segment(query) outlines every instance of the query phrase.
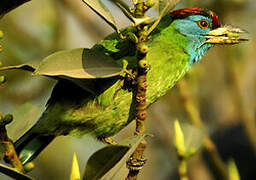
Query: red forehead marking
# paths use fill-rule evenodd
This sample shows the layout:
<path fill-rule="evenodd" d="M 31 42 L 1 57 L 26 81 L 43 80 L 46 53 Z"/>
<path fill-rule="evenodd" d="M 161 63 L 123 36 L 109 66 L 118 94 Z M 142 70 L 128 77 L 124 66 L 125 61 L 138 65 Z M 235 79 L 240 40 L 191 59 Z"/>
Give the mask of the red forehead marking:
<path fill-rule="evenodd" d="M 218 17 L 215 12 L 210 11 L 206 11 L 201 8 L 186 8 L 177 10 L 171 12 L 171 14 L 175 15 L 179 15 L 194 14 L 202 14 L 202 15 L 206 14 L 211 18 L 213 23 L 212 28 L 214 29 L 219 27 L 220 25 L 220 23 Z"/>
<path fill-rule="evenodd" d="M 171 14 L 178 15 L 184 15 L 188 13 L 198 14 L 203 11 L 201 8 L 184 8 L 186 9 L 182 9 L 176 10 L 171 12 Z"/>

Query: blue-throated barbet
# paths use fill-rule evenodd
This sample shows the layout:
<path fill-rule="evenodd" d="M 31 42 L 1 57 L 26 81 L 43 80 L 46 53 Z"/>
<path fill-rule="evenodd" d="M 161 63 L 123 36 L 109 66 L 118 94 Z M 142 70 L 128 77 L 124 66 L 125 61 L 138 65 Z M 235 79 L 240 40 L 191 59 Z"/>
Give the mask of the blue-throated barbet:
<path fill-rule="evenodd" d="M 95 93 L 85 90 L 69 81 L 59 80 L 53 89 L 51 97 L 48 101 L 46 110 L 35 125 L 14 144 L 23 164 L 32 160 L 57 136 L 71 134 L 90 134 L 99 139 L 103 139 L 114 135 L 131 122 L 134 118 L 135 105 L 132 103 L 133 93 L 124 88 L 116 92 L 117 87 L 120 83 L 121 79 L 111 77 L 103 79 L 94 79 L 89 82 L 94 84 L 97 90 Z M 173 87 L 178 80 L 182 78 L 194 63 L 199 61 L 209 48 L 217 44 L 236 44 L 246 39 L 239 38 L 239 34 L 245 31 L 230 25 L 221 25 L 215 12 L 205 10 L 198 8 L 187 8 L 174 11 L 162 18 L 159 24 L 149 36 L 146 44 L 149 50 L 146 56 L 146 61 L 150 64 L 151 68 L 147 75 L 147 106 L 151 105 Z M 129 41 L 121 39 L 115 32 L 92 47 L 92 49 L 103 52 L 108 56 L 111 56 L 121 67 L 124 60 L 129 63 L 127 68 L 133 69 L 136 61 L 135 53 L 136 49 L 134 44 Z M 128 33 L 124 29 L 123 34 Z"/>

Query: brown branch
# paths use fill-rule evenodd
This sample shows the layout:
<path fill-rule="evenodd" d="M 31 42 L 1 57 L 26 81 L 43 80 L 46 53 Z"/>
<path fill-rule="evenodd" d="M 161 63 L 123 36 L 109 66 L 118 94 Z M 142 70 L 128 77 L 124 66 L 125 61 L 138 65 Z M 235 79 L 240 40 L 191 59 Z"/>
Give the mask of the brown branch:
<path fill-rule="evenodd" d="M 136 95 L 135 101 L 136 99 L 136 130 L 135 135 L 141 134 L 145 133 L 145 129 L 146 110 L 147 106 L 146 102 L 147 80 L 147 73 L 150 67 L 145 58 L 148 51 L 148 47 L 143 43 L 147 38 L 143 29 L 144 29 L 145 23 L 144 25 L 140 25 L 136 27 L 137 29 L 136 36 L 138 40 L 136 46 L 137 52 L 136 50 L 137 58 L 137 75 L 136 79 L 137 85 L 135 93 Z M 146 161 L 144 158 L 143 153 L 146 148 L 147 144 L 146 140 L 143 139 L 127 163 L 127 166 L 129 170 L 129 173 L 126 180 L 136 180 L 139 173 Z M 138 0 L 134 2 L 134 15 L 136 17 L 144 17 L 145 12 L 150 8 L 144 5 L 144 0 Z"/>

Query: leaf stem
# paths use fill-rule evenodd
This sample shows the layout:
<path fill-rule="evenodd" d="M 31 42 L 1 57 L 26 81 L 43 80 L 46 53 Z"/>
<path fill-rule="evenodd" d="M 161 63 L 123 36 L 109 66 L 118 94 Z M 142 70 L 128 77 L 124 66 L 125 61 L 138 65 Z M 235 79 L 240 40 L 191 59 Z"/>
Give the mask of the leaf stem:
<path fill-rule="evenodd" d="M 12 121 L 12 116 L 10 115 L 6 115 L 4 118 L 0 112 L 0 143 L 3 147 L 5 151 L 5 157 L 8 162 L 9 163 L 16 169 L 20 172 L 25 173 L 23 166 L 20 160 L 19 159 L 14 146 L 10 138 L 8 137 L 6 128 L 5 126 Z"/>

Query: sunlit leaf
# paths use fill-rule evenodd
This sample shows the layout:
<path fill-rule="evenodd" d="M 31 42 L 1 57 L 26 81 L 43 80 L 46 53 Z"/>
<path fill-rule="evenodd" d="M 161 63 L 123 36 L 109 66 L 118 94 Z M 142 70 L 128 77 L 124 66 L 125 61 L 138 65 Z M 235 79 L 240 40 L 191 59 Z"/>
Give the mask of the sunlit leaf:
<path fill-rule="evenodd" d="M 11 168 L 2 164 L 0 164 L 0 172 L 9 176 L 10 177 L 15 178 L 13 179 L 24 180 L 33 180 L 33 178 L 27 175 L 21 173 L 16 170 L 17 169 Z"/>
<path fill-rule="evenodd" d="M 158 10 L 159 16 L 162 17 L 164 16 L 174 8 L 180 1 L 181 0 L 158 0 L 157 6 Z"/>
<path fill-rule="evenodd" d="M 173 133 L 174 131 L 175 143 L 178 143 L 174 145 L 177 147 L 177 150 L 181 149 L 181 151 L 186 151 L 183 153 L 179 155 L 190 156 L 197 152 L 203 145 L 203 141 L 205 137 L 205 135 L 204 131 L 192 125 L 185 123 L 179 123 L 179 127 L 175 122 Z M 176 142 L 179 141 L 179 143 Z M 177 136 L 178 134 L 178 138 Z M 182 137 L 183 135 L 183 139 Z"/>
<path fill-rule="evenodd" d="M 70 178 L 70 180 L 80 180 L 80 174 L 79 165 L 77 159 L 76 153 L 74 153 L 73 157 L 72 168 Z"/>
<path fill-rule="evenodd" d="M 8 133 L 9 137 L 14 141 L 15 141 L 21 136 L 35 124 L 39 115 L 39 107 L 31 104 L 29 103 L 27 103 L 20 106 L 12 112 L 10 114 L 14 115 L 13 116 L 13 121 L 9 124 L 6 126 Z"/>
<path fill-rule="evenodd" d="M 81 0 L 89 7 L 102 18 L 113 28 L 118 32 L 119 31 L 115 21 L 112 14 L 111 13 L 107 7 L 103 4 L 101 0 Z"/>
<path fill-rule="evenodd" d="M 186 123 L 181 123 L 181 127 L 184 134 L 184 138 L 185 146 L 186 151 L 191 151 L 195 152 L 200 148 L 202 147 L 204 138 L 205 138 L 205 134 L 204 134 L 203 130 L 200 129 L 196 127 Z"/>
<path fill-rule="evenodd" d="M 19 69 L 31 72 L 34 72 L 37 67 L 39 66 L 40 62 L 41 61 L 30 61 L 32 62 L 28 62 L 20 65 L 6 66 L 0 67 L 0 71 L 10 70 L 15 69 Z"/>
<path fill-rule="evenodd" d="M 111 145 L 103 148 L 93 154 L 88 161 L 86 166 L 85 173 L 83 179 L 85 180 L 89 179 L 91 180 L 102 179 L 106 180 L 111 179 L 115 176 L 119 169 L 125 165 L 127 160 L 135 150 L 141 141 L 144 137 L 144 135 L 138 135 L 140 136 L 136 136 L 129 138 L 120 145 Z"/>

